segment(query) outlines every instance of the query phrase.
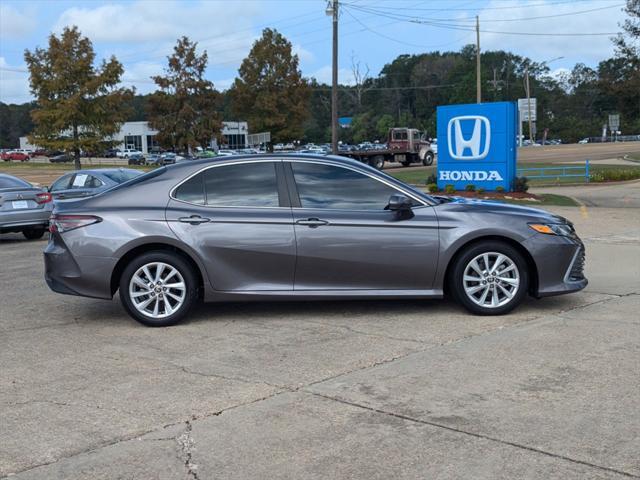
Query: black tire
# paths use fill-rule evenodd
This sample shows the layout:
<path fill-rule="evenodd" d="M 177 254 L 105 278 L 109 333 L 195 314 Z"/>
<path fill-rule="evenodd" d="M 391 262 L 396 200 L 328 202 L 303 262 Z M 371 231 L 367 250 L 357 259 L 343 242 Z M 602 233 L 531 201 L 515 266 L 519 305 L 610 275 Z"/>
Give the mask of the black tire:
<path fill-rule="evenodd" d="M 40 227 L 38 228 L 34 228 L 25 230 L 22 232 L 25 238 L 29 240 L 37 240 L 42 238 L 45 233 L 46 229 L 44 227 Z"/>
<path fill-rule="evenodd" d="M 400 162 L 403 168 L 404 167 L 409 167 L 411 165 L 411 161 L 407 160 Z"/>
<path fill-rule="evenodd" d="M 120 278 L 119 289 L 121 301 L 126 311 L 137 321 L 149 327 L 163 327 L 177 324 L 184 320 L 198 299 L 198 280 L 193 268 L 181 255 L 164 251 L 151 251 L 138 256 L 127 265 Z M 186 286 L 185 298 L 181 306 L 172 314 L 162 318 L 155 318 L 145 315 L 135 307 L 129 293 L 129 284 L 134 274 L 143 266 L 154 262 L 162 262 L 176 269 L 182 277 Z"/>
<path fill-rule="evenodd" d="M 476 243 L 465 249 L 462 254 L 458 255 L 455 259 L 450 272 L 448 285 L 449 291 L 456 300 L 460 304 L 473 314 L 480 315 L 502 315 L 508 313 L 520 304 L 528 292 L 529 282 L 529 275 L 527 263 L 519 251 L 507 243 L 494 240 L 489 240 Z M 517 268 L 519 279 L 519 285 L 512 298 L 504 305 L 493 307 L 484 307 L 471 300 L 465 291 L 463 280 L 465 270 L 472 260 L 481 255 L 490 252 L 494 252 L 504 255 L 514 263 Z M 497 289 L 500 287 L 492 287 Z"/>
<path fill-rule="evenodd" d="M 385 160 L 383 155 L 375 155 L 369 162 L 370 166 L 377 169 L 378 170 L 383 170 L 384 166 Z"/>
<path fill-rule="evenodd" d="M 429 166 L 433 164 L 434 158 L 434 154 L 431 152 L 427 152 L 424 159 L 423 158 L 422 162 L 424 166 Z"/>

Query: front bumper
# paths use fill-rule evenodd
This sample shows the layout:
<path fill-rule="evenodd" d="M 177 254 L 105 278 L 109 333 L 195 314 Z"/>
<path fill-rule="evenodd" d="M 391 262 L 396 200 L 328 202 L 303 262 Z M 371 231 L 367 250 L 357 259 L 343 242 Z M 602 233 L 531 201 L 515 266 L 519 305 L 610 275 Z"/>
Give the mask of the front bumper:
<path fill-rule="evenodd" d="M 577 236 L 570 237 L 536 234 L 523 242 L 523 246 L 531 253 L 537 269 L 537 286 L 533 292 L 535 297 L 543 297 L 577 292 L 585 288 L 588 284 L 588 279 L 584 276 L 585 254 L 585 246 Z"/>

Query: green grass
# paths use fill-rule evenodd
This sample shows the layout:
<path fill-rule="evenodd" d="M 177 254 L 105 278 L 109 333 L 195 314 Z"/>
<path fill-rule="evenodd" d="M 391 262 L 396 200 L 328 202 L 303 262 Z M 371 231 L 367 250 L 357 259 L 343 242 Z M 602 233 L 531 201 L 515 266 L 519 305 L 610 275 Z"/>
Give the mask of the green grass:
<path fill-rule="evenodd" d="M 414 168 L 410 167 L 400 170 L 401 169 L 385 172 L 403 182 L 414 185 L 426 185 L 426 180 L 428 176 L 437 174 L 435 165 L 430 167 Z"/>

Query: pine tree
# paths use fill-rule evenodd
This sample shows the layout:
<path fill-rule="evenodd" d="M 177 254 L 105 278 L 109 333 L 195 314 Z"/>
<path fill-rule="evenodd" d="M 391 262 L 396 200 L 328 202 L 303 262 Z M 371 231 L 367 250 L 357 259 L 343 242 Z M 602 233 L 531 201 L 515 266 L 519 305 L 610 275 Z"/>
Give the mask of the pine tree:
<path fill-rule="evenodd" d="M 293 140 L 301 138 L 304 132 L 303 124 L 309 115 L 310 90 L 306 81 L 300 73 L 298 55 L 292 54 L 292 45 L 286 38 L 275 30 L 267 28 L 262 33 L 262 37 L 254 43 L 249 55 L 244 59 L 239 70 L 239 77 L 235 80 L 230 92 L 233 113 L 248 121 L 250 130 L 256 132 L 270 131 L 273 142 Z"/>
<path fill-rule="evenodd" d="M 204 78 L 208 57 L 206 50 L 199 56 L 196 51 L 197 43 L 183 37 L 177 42 L 172 55 L 168 57 L 168 65 L 164 76 L 151 77 L 160 89 L 149 97 L 149 125 L 158 131 L 157 140 L 162 146 L 176 150 L 190 150 L 197 146 L 206 147 L 212 139 L 219 137 L 222 125 L 221 115 L 222 99 L 220 93 L 215 90 L 212 82 Z"/>

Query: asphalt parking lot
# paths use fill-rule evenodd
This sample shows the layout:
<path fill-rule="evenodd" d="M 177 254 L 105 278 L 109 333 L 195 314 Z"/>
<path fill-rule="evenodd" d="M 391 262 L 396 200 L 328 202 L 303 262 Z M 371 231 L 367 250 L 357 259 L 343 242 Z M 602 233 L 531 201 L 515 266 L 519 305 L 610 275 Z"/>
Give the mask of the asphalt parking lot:
<path fill-rule="evenodd" d="M 154 330 L 139 326 L 124 313 L 119 303 L 55 295 L 44 285 L 41 254 L 45 241 L 27 242 L 18 235 L 0 236 L 0 411 L 0 475 L 20 479 L 342 478 L 373 479 L 515 479 L 569 479 L 640 478 L 640 208 L 550 207 L 574 221 L 587 247 L 589 287 L 579 294 L 529 301 L 514 313 L 503 317 L 472 317 L 449 301 L 411 301 L 205 305 L 198 308 L 189 324 Z"/>

